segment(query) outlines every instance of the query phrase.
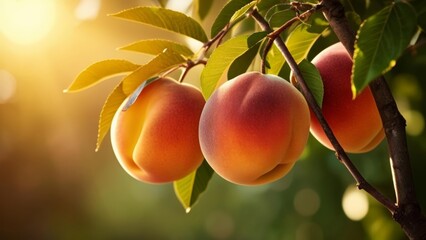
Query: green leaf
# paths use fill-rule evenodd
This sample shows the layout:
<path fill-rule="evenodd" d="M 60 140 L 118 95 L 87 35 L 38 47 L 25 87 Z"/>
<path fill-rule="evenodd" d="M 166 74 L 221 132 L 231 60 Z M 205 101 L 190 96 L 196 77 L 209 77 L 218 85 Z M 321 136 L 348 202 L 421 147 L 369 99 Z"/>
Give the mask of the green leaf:
<path fill-rule="evenodd" d="M 391 69 L 396 63 L 397 58 L 401 55 L 408 45 L 415 32 L 417 24 L 416 13 L 410 5 L 402 1 L 398 1 L 375 14 L 367 19 L 361 26 L 357 34 L 357 39 L 355 43 L 355 49 L 353 58 L 354 62 L 352 70 L 352 91 L 354 97 L 364 89 L 370 82 Z"/>
<path fill-rule="evenodd" d="M 230 0 L 222 9 L 218 15 L 217 16 L 211 28 L 211 36 L 213 37 L 215 36 L 229 23 L 235 12 L 242 8 L 251 2 L 253 0 Z"/>
<path fill-rule="evenodd" d="M 128 95 L 132 93 L 141 83 L 152 77 L 179 65 L 187 61 L 181 55 L 170 50 L 166 50 L 158 55 L 147 63 L 141 66 L 133 72 L 123 79 L 123 89 L 124 93 Z"/>
<path fill-rule="evenodd" d="M 320 28 L 321 30 L 316 29 L 315 31 L 311 31 L 314 26 L 315 25 L 300 24 L 290 33 L 286 41 L 286 44 L 291 54 L 297 63 L 299 63 L 308 56 L 310 50 L 316 41 L 321 35 L 327 29 L 326 26 L 315 26 L 316 28 Z"/>
<path fill-rule="evenodd" d="M 230 20 L 230 22 L 232 22 L 236 21 L 243 16 L 251 9 L 256 5 L 257 1 L 253 1 L 247 4 L 243 7 L 235 12 L 232 16 Z"/>
<path fill-rule="evenodd" d="M 108 132 L 110 128 L 112 121 L 113 118 L 117 110 L 124 101 L 125 100 L 127 96 L 122 90 L 122 83 L 120 83 L 111 93 L 106 100 L 101 111 L 98 127 L 98 134 L 96 146 L 96 152 L 99 149 L 104 138 Z"/>
<path fill-rule="evenodd" d="M 259 10 L 260 11 L 264 11 L 268 10 L 268 12 L 272 10 L 273 11 L 275 10 L 277 5 L 280 5 L 284 2 L 281 0 L 262 0 L 258 3 L 257 7 Z"/>
<path fill-rule="evenodd" d="M 250 35 L 247 39 L 247 43 L 250 48 L 255 46 L 257 44 L 267 36 L 268 32 L 264 31 L 260 32 L 255 32 Z"/>
<path fill-rule="evenodd" d="M 157 55 L 161 53 L 166 49 L 168 49 L 188 57 L 192 56 L 194 54 L 188 47 L 181 44 L 169 40 L 159 39 L 150 39 L 146 40 L 143 40 L 132 43 L 123 47 L 119 48 L 119 50 L 126 50 L 139 52 L 153 55 Z"/>
<path fill-rule="evenodd" d="M 269 23 L 272 28 L 279 27 L 288 21 L 296 16 L 295 11 L 288 9 L 280 11 L 279 11 L 273 14 L 269 20 Z"/>
<path fill-rule="evenodd" d="M 241 35 L 225 42 L 218 47 L 214 50 L 201 74 L 201 86 L 202 92 L 205 98 L 208 99 L 215 89 L 220 86 L 222 77 L 226 74 L 229 67 L 234 60 L 246 52 L 253 44 L 254 39 L 249 37 L 251 35 Z M 263 35 L 255 33 L 253 36 L 261 37 Z"/>
<path fill-rule="evenodd" d="M 305 59 L 298 64 L 298 65 L 302 75 L 306 83 L 314 96 L 315 99 L 317 103 L 320 107 L 322 107 L 323 97 L 324 93 L 323 84 L 320 73 L 319 72 L 315 66 L 310 62 Z"/>
<path fill-rule="evenodd" d="M 290 10 L 290 6 L 291 7 L 288 3 L 278 3 L 268 8 L 267 12 L 264 14 L 264 18 L 269 22 L 270 18 L 276 13 L 280 11 L 286 10 Z M 258 9 L 262 3 L 262 2 L 257 5 Z M 293 12 L 295 13 L 294 10 Z"/>
<path fill-rule="evenodd" d="M 205 19 L 205 18 L 208 14 L 208 13 L 211 8 L 213 1 L 214 0 L 194 0 L 193 3 L 193 10 L 198 16 L 201 20 Z"/>
<path fill-rule="evenodd" d="M 64 92 L 74 92 L 83 90 L 88 88 L 100 82 L 106 78 L 111 77 L 118 74 L 134 71 L 136 69 L 140 66 L 132 63 L 126 60 L 116 59 L 110 59 L 97 62 L 91 65 L 81 72 L 71 84 Z"/>
<path fill-rule="evenodd" d="M 188 214 L 191 208 L 196 202 L 199 198 L 200 194 L 204 192 L 213 174 L 213 170 L 212 169 L 205 160 L 204 160 L 201 166 L 195 171 L 183 178 L 174 182 L 174 187 L 175 193 L 177 197 L 185 209 Z"/>
<path fill-rule="evenodd" d="M 135 102 L 144 88 L 152 82 L 160 78 L 157 76 L 154 77 L 149 79 L 140 84 L 136 90 L 128 96 L 128 99 L 126 103 L 123 107 L 122 109 L 123 111 L 127 111 Z"/>
<path fill-rule="evenodd" d="M 180 12 L 175 11 L 168 9 L 156 7 L 137 7 L 135 8 L 131 8 L 112 15 L 113 16 L 142 23 L 161 28 L 184 35 L 193 38 L 202 42 L 207 42 L 208 39 L 201 25 L 195 20 Z"/>
<path fill-rule="evenodd" d="M 257 44 L 251 47 L 245 52 L 241 55 L 236 58 L 229 67 L 228 72 L 227 79 L 231 79 L 247 71 L 247 70 L 253 61 L 257 54 L 260 46 L 261 42 L 258 42 Z"/>
<path fill-rule="evenodd" d="M 274 44 L 268 53 L 266 59 L 269 64 L 269 68 L 265 70 L 268 74 L 279 75 L 280 72 L 285 63 L 285 59 L 284 57 L 276 45 Z"/>

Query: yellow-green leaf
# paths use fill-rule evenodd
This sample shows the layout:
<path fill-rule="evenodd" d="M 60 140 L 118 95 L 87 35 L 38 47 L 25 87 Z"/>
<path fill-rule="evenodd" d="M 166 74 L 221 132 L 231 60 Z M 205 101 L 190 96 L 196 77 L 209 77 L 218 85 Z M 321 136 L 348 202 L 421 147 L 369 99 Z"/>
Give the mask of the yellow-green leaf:
<path fill-rule="evenodd" d="M 243 16 L 256 5 L 257 1 L 252 1 L 244 6 L 240 9 L 235 12 L 232 16 L 230 20 L 230 22 L 233 22 L 237 20 L 241 17 Z"/>
<path fill-rule="evenodd" d="M 127 111 L 136 101 L 143 90 L 147 85 L 152 82 L 160 78 L 157 76 L 154 77 L 149 79 L 145 81 L 132 93 L 128 96 L 128 99 L 122 109 L 123 111 Z"/>
<path fill-rule="evenodd" d="M 236 12 L 251 2 L 251 0 L 229 0 L 217 16 L 211 28 L 211 36 L 213 37 L 217 35 L 228 23 L 229 25 L 230 19 L 234 16 L 235 12 Z"/>
<path fill-rule="evenodd" d="M 195 171 L 183 178 L 174 182 L 174 187 L 175 193 L 177 197 L 181 203 L 187 213 L 191 210 L 191 207 L 195 204 L 198 199 L 200 194 L 204 192 L 213 174 L 213 170 L 208 164 L 205 160 L 204 160 L 201 166 Z"/>
<path fill-rule="evenodd" d="M 131 94 L 142 82 L 150 78 L 181 64 L 186 62 L 186 59 L 179 54 L 170 50 L 166 50 L 158 55 L 146 64 L 141 66 L 123 79 L 123 92 L 127 95 Z"/>
<path fill-rule="evenodd" d="M 112 121 L 113 118 L 117 110 L 125 99 L 126 99 L 127 95 L 122 91 L 122 83 L 120 83 L 111 93 L 106 100 L 102 109 L 99 120 L 98 129 L 98 136 L 96 146 L 96 151 L 98 150 L 104 138 L 108 132 L 110 128 Z"/>
<path fill-rule="evenodd" d="M 213 2 L 213 0 L 194 0 L 193 3 L 193 12 L 198 15 L 198 17 L 203 21 L 208 14 L 210 9 L 211 9 Z"/>
<path fill-rule="evenodd" d="M 270 18 L 269 23 L 272 28 L 280 27 L 280 26 L 284 24 L 289 20 L 296 16 L 296 12 L 290 9 L 284 9 L 286 10 L 279 11 L 273 14 Z"/>
<path fill-rule="evenodd" d="M 222 77 L 226 75 L 228 69 L 232 62 L 251 48 L 256 46 L 256 42 L 260 41 L 265 35 L 264 33 L 255 33 L 251 35 L 241 35 L 231 39 L 222 44 L 217 48 L 213 52 L 201 74 L 201 87 L 203 95 L 207 100 L 215 89 L 220 86 Z M 254 39 L 249 37 L 253 36 Z"/>
<path fill-rule="evenodd" d="M 309 26 L 305 24 L 300 24 L 290 33 L 286 41 L 286 44 L 295 61 L 299 63 L 306 58 L 311 48 L 317 39 L 321 36 L 322 32 L 312 32 L 308 31 Z M 327 30 L 324 26 L 323 31 Z"/>
<path fill-rule="evenodd" d="M 160 39 L 150 39 L 146 40 L 143 40 L 132 43 L 123 47 L 119 48 L 121 50 L 126 50 L 139 52 L 153 55 L 157 55 L 161 53 L 166 49 L 176 52 L 188 57 L 192 56 L 194 53 L 186 46 L 179 43 L 168 40 Z"/>
<path fill-rule="evenodd" d="M 275 44 L 274 44 L 270 50 L 267 55 L 267 61 L 269 64 L 269 68 L 265 69 L 268 74 L 278 75 L 280 72 L 285 63 L 285 59 L 283 55 Z"/>
<path fill-rule="evenodd" d="M 207 36 L 201 25 L 197 21 L 186 15 L 180 12 L 175 11 L 168 9 L 157 7 L 144 7 L 137 7 L 129 9 L 113 14 L 113 16 L 122 18 L 128 20 L 134 21 L 157 27 L 174 32 L 193 38 L 202 42 L 207 42 L 208 40 Z"/>
<path fill-rule="evenodd" d="M 116 59 L 110 59 L 97 62 L 91 65 L 81 72 L 71 84 L 64 92 L 74 92 L 86 89 L 100 82 L 106 78 L 119 74 L 136 70 L 140 65 L 134 64 L 126 60 Z"/>

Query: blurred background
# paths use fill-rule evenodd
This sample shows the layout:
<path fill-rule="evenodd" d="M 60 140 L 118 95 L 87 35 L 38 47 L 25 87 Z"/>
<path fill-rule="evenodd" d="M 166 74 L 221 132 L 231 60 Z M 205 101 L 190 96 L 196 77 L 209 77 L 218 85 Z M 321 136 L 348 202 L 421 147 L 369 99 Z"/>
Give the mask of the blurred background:
<path fill-rule="evenodd" d="M 186 214 L 174 194 L 172 184 L 154 185 L 137 182 L 122 170 L 114 156 L 107 136 L 99 152 L 95 152 L 98 117 L 104 100 L 120 78 L 115 77 L 97 86 L 78 93 L 68 94 L 63 93 L 79 72 L 94 62 L 110 58 L 123 58 L 138 63 L 147 62 L 148 56 L 116 50 L 116 48 L 143 38 L 171 38 L 168 33 L 141 25 L 116 19 L 107 15 L 138 5 L 157 5 L 156 1 L 46 0 L 0 0 L 0 239 L 298 239 L 405 239 L 399 227 L 384 208 L 361 191 L 357 191 L 353 180 L 331 152 L 310 139 L 303 156 L 289 175 L 275 183 L 256 187 L 235 186 L 214 175 L 207 189 L 190 213 Z M 407 120 L 408 141 L 418 198 L 423 208 L 426 208 L 425 176 L 426 136 L 424 127 L 426 83 L 424 79 L 426 64 L 426 52 L 424 47 L 415 52 L 407 52 L 387 77 L 403 114 Z M 393 199 L 393 187 L 385 143 L 369 154 L 350 156 L 368 181 Z M 170 1 L 169 6 L 178 10 L 187 10 L 185 1 Z M 218 10 L 213 10 L 202 25 L 207 29 Z M 213 8 L 220 9 L 225 1 L 214 1 Z M 189 81 L 197 83 L 197 71 Z"/>

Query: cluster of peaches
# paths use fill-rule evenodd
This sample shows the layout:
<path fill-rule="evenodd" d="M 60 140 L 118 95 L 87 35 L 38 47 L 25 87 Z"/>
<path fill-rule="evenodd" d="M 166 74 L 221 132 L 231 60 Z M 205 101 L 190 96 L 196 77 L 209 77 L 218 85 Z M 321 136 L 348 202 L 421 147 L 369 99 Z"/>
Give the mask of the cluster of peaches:
<path fill-rule="evenodd" d="M 243 185 L 256 185 L 274 181 L 286 175 L 291 169 L 304 150 L 310 132 L 321 143 L 329 149 L 333 148 L 317 119 L 311 111 L 303 95 L 287 81 L 277 76 L 253 72 L 247 72 L 232 79 L 221 85 L 207 101 L 196 87 L 167 78 L 160 78 L 147 85 L 130 108 L 123 112 L 126 100 L 116 113 L 111 126 L 111 137 L 113 149 L 118 160 L 124 169 L 132 176 L 141 181 L 152 183 L 163 183 L 179 180 L 197 169 L 205 159 L 217 174 L 231 182 Z M 384 134 L 380 117 L 369 87 L 353 100 L 350 80 L 352 60 L 341 44 L 336 44 L 321 52 L 311 61 L 319 71 L 323 81 L 324 91 L 322 110 L 324 116 L 341 145 L 347 152 L 358 153 L 370 151 L 382 141 Z"/>

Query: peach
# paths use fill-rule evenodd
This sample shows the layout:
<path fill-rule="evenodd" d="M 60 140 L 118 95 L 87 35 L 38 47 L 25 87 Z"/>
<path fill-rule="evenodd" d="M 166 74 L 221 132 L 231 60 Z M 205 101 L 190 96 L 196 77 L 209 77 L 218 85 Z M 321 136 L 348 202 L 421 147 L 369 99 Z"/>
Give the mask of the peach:
<path fill-rule="evenodd" d="M 257 72 L 248 72 L 231 79 L 220 86 L 207 101 L 200 118 L 199 135 L 202 152 L 210 165 L 220 176 L 229 181 L 237 184 L 246 185 L 262 184 L 274 181 L 286 175 L 291 169 L 303 151 L 309 135 L 309 109 L 305 100 L 301 93 L 288 82 L 278 76 L 261 74 Z"/>
<path fill-rule="evenodd" d="M 350 56 L 341 43 L 337 43 L 321 51 L 312 61 L 319 71 L 323 81 L 324 89 L 324 94 L 322 106 L 322 112 L 324 116 L 344 150 L 350 153 L 360 153 L 369 151 L 375 148 L 384 138 L 384 133 L 380 116 L 370 89 L 369 87 L 365 88 L 354 100 L 351 89 L 351 71 L 353 63 Z M 311 113 L 311 125 L 310 130 L 314 137 L 322 144 L 330 149 L 334 149 L 324 132 L 316 117 Z"/>
<path fill-rule="evenodd" d="M 199 143 L 198 132 L 199 120 L 205 101 L 200 91 L 193 86 L 166 78 L 161 78 L 149 84 L 145 87 L 131 107 L 123 112 L 123 108 L 128 101 L 124 101 L 114 116 L 111 127 L 111 138 L 113 150 L 119 162 L 128 174 L 141 181 L 152 183 L 162 183 L 174 181 L 184 177 L 196 169 L 202 163 L 203 159 Z"/>

